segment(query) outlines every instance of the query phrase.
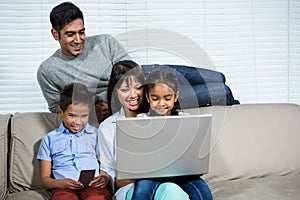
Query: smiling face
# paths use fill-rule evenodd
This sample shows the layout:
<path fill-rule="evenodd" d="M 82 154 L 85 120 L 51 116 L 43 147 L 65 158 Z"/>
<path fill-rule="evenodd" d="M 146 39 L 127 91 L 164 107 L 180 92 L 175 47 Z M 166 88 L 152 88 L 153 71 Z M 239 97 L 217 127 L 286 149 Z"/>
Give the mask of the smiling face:
<path fill-rule="evenodd" d="M 63 27 L 63 29 L 58 32 L 54 29 L 50 30 L 55 40 L 58 40 L 60 44 L 62 53 L 66 56 L 76 56 L 82 53 L 85 41 L 85 31 L 84 24 L 82 20 L 83 19 L 78 18 Z"/>
<path fill-rule="evenodd" d="M 138 81 L 135 77 L 131 76 L 127 80 L 123 80 L 123 81 L 119 88 L 116 89 L 117 96 L 119 101 L 122 105 L 124 109 L 126 117 L 134 117 L 137 115 L 138 109 L 142 101 L 143 95 L 143 88 L 141 82 Z"/>
<path fill-rule="evenodd" d="M 166 116 L 170 116 L 175 103 L 178 99 L 178 92 L 175 93 L 172 88 L 171 88 L 167 85 L 163 83 L 156 83 L 149 91 L 147 95 L 146 96 L 151 108 L 157 115 Z"/>
<path fill-rule="evenodd" d="M 61 111 L 63 110 L 59 108 L 58 111 L 60 118 L 62 118 L 64 126 L 71 132 L 73 133 L 77 133 L 81 131 L 87 124 L 89 119 L 89 112 L 90 110 L 88 105 L 80 103 L 81 104 L 70 104 L 65 111 Z"/>

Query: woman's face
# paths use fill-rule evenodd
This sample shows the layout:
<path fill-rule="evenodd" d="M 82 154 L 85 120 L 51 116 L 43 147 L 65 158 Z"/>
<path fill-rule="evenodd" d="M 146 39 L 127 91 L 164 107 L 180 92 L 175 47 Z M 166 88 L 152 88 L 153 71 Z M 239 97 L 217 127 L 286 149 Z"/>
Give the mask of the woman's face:
<path fill-rule="evenodd" d="M 173 108 L 175 103 L 178 99 L 178 92 L 174 92 L 172 88 L 171 88 L 167 85 L 163 83 L 156 83 L 153 88 L 150 89 L 148 94 L 146 96 L 152 110 L 158 115 L 164 116 L 168 116 L 171 115 L 171 111 Z"/>
<path fill-rule="evenodd" d="M 135 117 L 137 114 L 138 109 L 142 101 L 143 95 L 143 88 L 142 83 L 138 81 L 135 77 L 131 76 L 126 80 L 123 81 L 119 88 L 117 88 L 116 93 L 117 91 L 117 96 L 124 109 L 126 117 Z"/>

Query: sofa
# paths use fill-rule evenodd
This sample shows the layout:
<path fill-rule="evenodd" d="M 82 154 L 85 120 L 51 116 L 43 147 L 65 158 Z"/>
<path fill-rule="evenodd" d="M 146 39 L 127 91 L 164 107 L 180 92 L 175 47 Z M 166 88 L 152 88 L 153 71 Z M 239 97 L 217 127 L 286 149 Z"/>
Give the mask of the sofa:
<path fill-rule="evenodd" d="M 299 154 L 300 146 L 300 106 L 293 104 L 243 104 L 245 105 L 221 106 L 216 106 L 186 110 L 186 112 L 197 114 L 212 114 L 212 129 L 210 155 L 209 172 L 204 177 L 211 188 L 215 200 L 279 200 L 299 199 L 300 195 L 300 158 Z"/>
<path fill-rule="evenodd" d="M 254 200 L 283 200 L 298 199 L 300 195 L 300 157 L 298 153 L 300 149 L 300 106 L 295 104 L 240 104 L 228 106 L 212 106 L 182 110 L 192 114 L 212 114 L 212 128 L 211 143 L 209 158 L 209 172 L 203 176 L 211 188 L 215 200 Z M 39 166 L 36 156 L 41 137 L 45 134 L 59 125 L 60 120 L 56 114 L 44 112 L 28 113 L 4 114 L 0 115 L 0 154 L 1 158 L 0 185 L 0 199 L 18 200 L 41 199 L 48 199 L 50 192 L 40 187 L 39 180 Z"/>

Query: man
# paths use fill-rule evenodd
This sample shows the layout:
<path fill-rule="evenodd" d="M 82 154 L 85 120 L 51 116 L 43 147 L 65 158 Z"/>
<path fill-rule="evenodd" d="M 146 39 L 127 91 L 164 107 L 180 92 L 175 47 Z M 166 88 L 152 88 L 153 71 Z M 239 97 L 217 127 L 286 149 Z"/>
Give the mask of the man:
<path fill-rule="evenodd" d="M 116 39 L 109 35 L 101 35 L 86 37 L 85 32 L 83 13 L 77 6 L 69 2 L 64 2 L 53 8 L 50 14 L 50 19 L 52 27 L 51 31 L 53 38 L 59 42 L 61 48 L 59 49 L 39 66 L 37 73 L 37 78 L 42 91 L 51 112 L 58 112 L 59 94 L 64 86 L 73 82 L 83 83 L 88 86 L 89 90 L 94 97 L 95 105 L 95 111 L 99 122 L 103 121 L 108 116 L 108 107 L 106 97 L 107 86 L 112 66 L 117 61 L 130 59 L 129 55 Z"/>

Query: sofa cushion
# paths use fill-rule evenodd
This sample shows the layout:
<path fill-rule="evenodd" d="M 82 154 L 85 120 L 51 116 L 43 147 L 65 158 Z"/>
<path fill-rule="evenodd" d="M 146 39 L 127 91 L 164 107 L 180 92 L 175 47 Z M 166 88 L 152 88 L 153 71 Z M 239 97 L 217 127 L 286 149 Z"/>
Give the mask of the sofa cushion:
<path fill-rule="evenodd" d="M 1 165 L 0 169 L 0 199 L 4 199 L 6 197 L 7 193 L 7 170 L 6 172 L 7 166 L 7 162 L 8 142 L 8 129 L 9 121 L 11 116 L 10 114 L 6 114 L 4 115 L 0 115 L 0 162 L 1 160 L 0 165 Z"/>
<path fill-rule="evenodd" d="M 211 182 L 238 179 L 252 178 L 276 175 L 299 174 L 300 170 L 300 158 L 299 154 L 300 138 L 300 106 L 295 104 L 242 104 L 230 106 L 216 106 L 187 110 L 185 112 L 200 113 L 212 113 L 212 131 L 210 156 L 209 171 L 205 178 Z"/>
<path fill-rule="evenodd" d="M 223 73 L 208 69 L 183 65 L 175 65 L 167 64 L 163 65 L 157 64 L 150 64 L 146 65 L 141 66 L 143 69 L 147 78 L 153 69 L 156 69 L 160 67 L 166 67 L 176 71 L 177 72 L 184 77 L 184 78 L 189 84 L 194 85 L 210 83 L 225 83 L 226 81 L 225 77 Z"/>
<path fill-rule="evenodd" d="M 180 91 L 179 101 L 181 108 L 195 108 L 213 105 L 228 105 L 239 104 L 239 101 L 234 98 L 230 88 L 225 84 L 226 80 L 224 74 L 220 72 L 208 69 L 189 66 L 181 65 L 173 65 L 165 64 L 167 65 L 151 64 L 146 65 L 141 65 L 147 78 L 151 72 L 160 68 L 165 69 L 171 70 L 176 76 L 178 80 L 179 84 L 179 93 Z"/>
<path fill-rule="evenodd" d="M 11 155 L 9 165 L 9 192 L 16 192 L 23 191 L 31 189 L 41 189 L 39 178 L 39 164 L 36 158 L 36 155 L 39 147 L 40 141 L 43 135 L 58 127 L 60 123 L 60 120 L 57 114 L 44 112 L 46 113 L 17 113 L 12 117 L 11 124 Z"/>

